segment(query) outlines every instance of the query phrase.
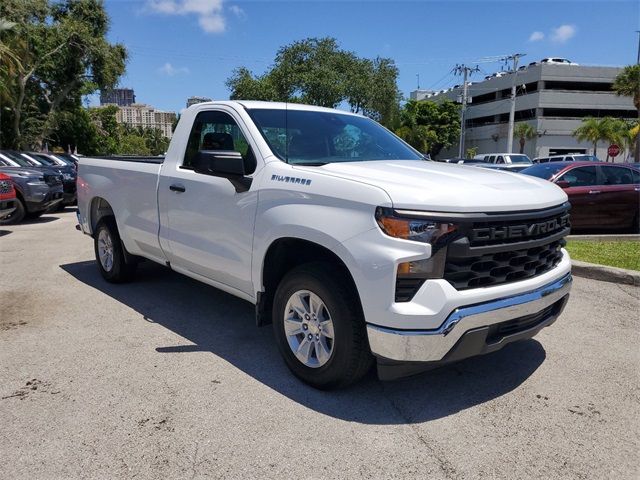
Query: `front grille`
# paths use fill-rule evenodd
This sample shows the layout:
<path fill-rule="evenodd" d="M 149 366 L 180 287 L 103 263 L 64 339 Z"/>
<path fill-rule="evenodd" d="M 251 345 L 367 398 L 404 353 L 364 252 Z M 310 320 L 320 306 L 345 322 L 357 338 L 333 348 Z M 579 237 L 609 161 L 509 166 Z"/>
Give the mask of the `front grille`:
<path fill-rule="evenodd" d="M 458 290 L 490 286 L 518 281 L 533 277 L 549 271 L 559 263 L 562 257 L 561 248 L 567 243 L 562 239 L 544 245 L 528 248 L 491 253 L 474 257 L 460 258 L 448 258 L 445 267 L 444 278 Z"/>
<path fill-rule="evenodd" d="M 6 194 L 13 193 L 13 188 L 12 183 L 6 180 L 1 180 L 0 183 L 0 194 Z"/>
<path fill-rule="evenodd" d="M 492 286 L 519 281 L 534 277 L 553 269 L 561 261 L 562 255 L 561 249 L 565 244 L 564 238 L 570 231 L 569 214 L 569 203 L 538 211 L 508 213 L 486 214 L 461 223 L 458 237 L 447 246 L 447 256 L 443 277 L 458 290 Z"/>
<path fill-rule="evenodd" d="M 62 176 L 60 175 L 45 174 L 44 177 L 45 181 L 47 185 L 54 186 L 61 185 L 62 183 Z"/>

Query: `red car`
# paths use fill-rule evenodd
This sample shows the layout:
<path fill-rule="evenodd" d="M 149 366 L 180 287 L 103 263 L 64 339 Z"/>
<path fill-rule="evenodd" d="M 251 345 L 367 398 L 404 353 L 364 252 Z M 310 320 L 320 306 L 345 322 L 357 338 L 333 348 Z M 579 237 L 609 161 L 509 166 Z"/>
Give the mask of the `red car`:
<path fill-rule="evenodd" d="M 3 219 L 10 215 L 16 208 L 16 195 L 13 183 L 10 177 L 4 174 L 0 173 L 0 219 Z"/>
<path fill-rule="evenodd" d="M 565 190 L 572 206 L 570 214 L 572 229 L 579 230 L 630 230 L 636 233 L 640 230 L 639 221 L 640 199 L 640 170 L 633 166 L 598 162 L 553 162 L 535 165 L 519 172 L 552 181 Z"/>

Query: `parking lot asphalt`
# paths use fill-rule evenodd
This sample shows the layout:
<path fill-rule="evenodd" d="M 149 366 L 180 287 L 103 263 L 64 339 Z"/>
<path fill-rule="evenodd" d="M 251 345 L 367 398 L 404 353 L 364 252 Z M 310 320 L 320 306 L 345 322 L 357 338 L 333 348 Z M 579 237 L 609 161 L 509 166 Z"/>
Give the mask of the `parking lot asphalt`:
<path fill-rule="evenodd" d="M 0 227 L 0 479 L 138 478 L 434 478 L 458 479 L 495 478 L 593 478 L 630 479 L 639 477 L 640 429 L 640 288 L 577 278 L 564 316 L 532 340 L 513 344 L 498 352 L 395 382 L 381 383 L 372 375 L 348 390 L 321 393 L 299 382 L 287 370 L 274 345 L 270 328 L 256 328 L 252 305 L 149 262 L 142 264 L 136 282 L 117 286 L 103 282 L 94 263 L 92 240 L 75 230 L 75 212 L 70 209 L 26 224 Z"/>

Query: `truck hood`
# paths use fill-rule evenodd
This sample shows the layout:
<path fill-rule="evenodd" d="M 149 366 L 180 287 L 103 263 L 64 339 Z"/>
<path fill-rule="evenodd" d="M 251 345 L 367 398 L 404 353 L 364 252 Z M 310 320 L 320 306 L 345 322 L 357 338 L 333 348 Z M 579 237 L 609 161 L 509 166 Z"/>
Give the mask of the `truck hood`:
<path fill-rule="evenodd" d="M 0 168 L 0 172 L 13 177 L 42 177 L 43 173 L 42 170 L 33 168 L 25 167 L 8 167 L 2 166 Z"/>
<path fill-rule="evenodd" d="M 540 209 L 557 205 L 567 201 L 567 196 L 560 188 L 548 181 L 515 173 L 483 168 L 425 161 L 367 161 L 359 162 L 330 163 L 321 167 L 302 167 L 318 169 L 328 174 L 377 186 L 387 192 L 393 203 L 394 208 L 457 212 L 477 212 L 531 210 Z"/>

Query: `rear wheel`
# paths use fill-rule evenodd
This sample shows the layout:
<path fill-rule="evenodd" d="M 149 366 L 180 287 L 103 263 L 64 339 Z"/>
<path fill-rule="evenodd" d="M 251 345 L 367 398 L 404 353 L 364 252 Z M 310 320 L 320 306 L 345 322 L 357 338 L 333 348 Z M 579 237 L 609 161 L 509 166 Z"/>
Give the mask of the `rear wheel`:
<path fill-rule="evenodd" d="M 97 262 L 101 275 L 108 281 L 112 283 L 121 283 L 131 280 L 135 272 L 137 264 L 132 258 L 127 263 L 126 253 L 118 232 L 116 223 L 114 217 L 105 217 L 99 221 L 94 234 L 94 248 Z"/>
<path fill-rule="evenodd" d="M 7 225 L 16 224 L 20 222 L 25 218 L 26 214 L 26 209 L 24 204 L 20 198 L 16 198 L 16 208 L 11 214 L 4 218 L 0 220 L 0 225 Z"/>
<path fill-rule="evenodd" d="M 356 293 L 341 269 L 332 265 L 313 263 L 295 268 L 283 278 L 275 294 L 273 312 L 273 325 L 276 341 L 288 367 L 297 377 L 316 388 L 327 389 L 344 387 L 357 381 L 369 370 L 372 360 L 367 340 L 364 320 Z"/>

